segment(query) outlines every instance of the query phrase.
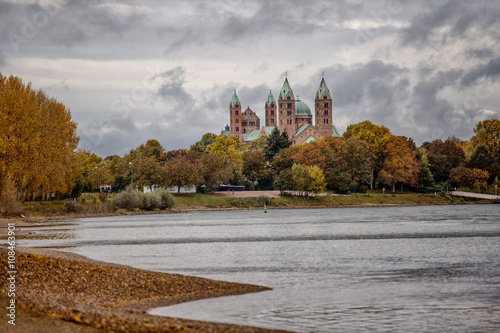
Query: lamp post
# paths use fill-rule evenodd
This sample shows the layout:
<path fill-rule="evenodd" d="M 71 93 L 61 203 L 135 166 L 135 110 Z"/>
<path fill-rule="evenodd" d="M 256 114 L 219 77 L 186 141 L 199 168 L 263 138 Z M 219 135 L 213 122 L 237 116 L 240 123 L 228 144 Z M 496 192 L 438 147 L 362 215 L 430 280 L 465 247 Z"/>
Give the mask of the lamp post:
<path fill-rule="evenodd" d="M 101 173 L 103 167 L 104 169 L 104 166 L 101 166 L 101 168 L 97 168 L 99 167 L 97 166 L 94 168 L 99 169 L 99 182 L 98 184 L 99 192 L 101 192 Z"/>

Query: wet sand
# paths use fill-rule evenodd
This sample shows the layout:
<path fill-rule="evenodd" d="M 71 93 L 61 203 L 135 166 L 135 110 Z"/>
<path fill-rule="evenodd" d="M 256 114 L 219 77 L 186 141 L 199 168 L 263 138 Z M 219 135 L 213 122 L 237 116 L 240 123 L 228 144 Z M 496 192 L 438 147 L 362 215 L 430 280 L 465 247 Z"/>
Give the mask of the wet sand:
<path fill-rule="evenodd" d="M 4 315 L 0 322 L 0 331 L 5 332 L 98 332 L 106 331 L 121 332 L 277 332 L 279 331 L 236 325 L 214 323 L 148 315 L 147 311 L 152 308 L 212 297 L 241 294 L 269 290 L 265 287 L 210 280 L 201 278 L 140 270 L 126 266 L 95 261 L 72 253 L 42 249 L 16 247 L 16 272 L 15 276 L 16 310 L 16 326 L 8 324 L 8 318 Z M 8 248 L 4 245 L 0 245 L 1 266 L 0 287 L 2 291 L 0 302 L 4 314 L 10 299 L 7 294 L 8 286 Z"/>

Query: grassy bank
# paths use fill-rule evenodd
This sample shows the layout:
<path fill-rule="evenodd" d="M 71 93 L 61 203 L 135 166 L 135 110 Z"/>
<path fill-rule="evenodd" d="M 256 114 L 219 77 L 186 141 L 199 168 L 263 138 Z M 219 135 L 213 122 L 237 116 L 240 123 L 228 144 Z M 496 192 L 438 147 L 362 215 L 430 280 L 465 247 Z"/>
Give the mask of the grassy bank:
<path fill-rule="evenodd" d="M 420 194 L 416 193 L 392 194 L 384 194 L 370 191 L 365 194 L 337 195 L 328 194 L 324 195 L 304 197 L 288 196 L 271 197 L 264 195 L 252 196 L 252 192 L 246 192 L 247 197 L 221 197 L 209 194 L 175 194 L 175 207 L 165 210 L 141 211 L 136 209 L 130 211 L 113 208 L 111 197 L 101 201 L 98 197 L 88 196 L 83 200 L 72 201 L 49 201 L 29 202 L 25 203 L 22 212 L 26 217 L 34 219 L 41 218 L 63 218 L 128 214 L 148 214 L 178 212 L 197 210 L 255 209 L 263 209 L 265 202 L 268 209 L 279 208 L 308 208 L 378 206 L 442 205 L 450 204 L 480 203 L 489 201 L 456 197 L 444 194 Z"/>
<path fill-rule="evenodd" d="M 365 194 L 339 195 L 328 195 L 303 197 L 289 196 L 281 196 L 277 198 L 271 198 L 263 196 L 242 198 L 221 197 L 199 194 L 176 195 L 176 210 L 203 209 L 230 209 L 239 208 L 243 209 L 256 208 L 263 208 L 265 201 L 268 208 L 311 208 L 334 207 L 383 206 L 431 205 L 456 204 L 487 202 L 479 200 L 460 198 L 442 194 L 417 194 L 413 193 L 397 194 L 388 194 L 369 193 Z"/>

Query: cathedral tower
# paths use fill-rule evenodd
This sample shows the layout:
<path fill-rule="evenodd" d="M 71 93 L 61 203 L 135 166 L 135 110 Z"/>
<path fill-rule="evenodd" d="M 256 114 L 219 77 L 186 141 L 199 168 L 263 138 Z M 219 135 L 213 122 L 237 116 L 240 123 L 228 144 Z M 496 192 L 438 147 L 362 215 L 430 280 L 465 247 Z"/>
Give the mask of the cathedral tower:
<path fill-rule="evenodd" d="M 265 106 L 265 126 L 278 126 L 278 125 L 277 118 L 278 120 L 277 111 L 277 105 L 271 91 L 270 90 Z"/>
<path fill-rule="evenodd" d="M 235 90 L 229 107 L 230 111 L 230 136 L 234 136 L 238 137 L 239 140 L 242 141 L 242 127 L 241 122 L 242 124 L 241 118 L 242 120 L 241 104 L 238 97 L 236 93 L 236 91 Z"/>
<path fill-rule="evenodd" d="M 323 78 L 317 92 L 315 100 L 315 122 L 317 131 L 322 135 L 327 136 L 332 136 L 332 98 L 328 88 L 326 85 L 324 78 Z"/>
<path fill-rule="evenodd" d="M 280 92 L 279 97 L 279 125 L 280 133 L 286 131 L 289 137 L 292 138 L 295 133 L 295 98 L 292 90 L 290 86 L 287 78 L 286 78 Z"/>

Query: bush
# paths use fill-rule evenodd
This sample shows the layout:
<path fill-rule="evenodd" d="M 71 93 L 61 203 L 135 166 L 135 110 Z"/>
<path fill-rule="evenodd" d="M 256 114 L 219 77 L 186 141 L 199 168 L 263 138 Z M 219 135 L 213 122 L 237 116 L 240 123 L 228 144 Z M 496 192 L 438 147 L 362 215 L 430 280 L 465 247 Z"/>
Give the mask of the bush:
<path fill-rule="evenodd" d="M 353 193 L 357 193 L 359 188 L 359 184 L 355 181 L 351 181 L 349 184 L 349 192 Z"/>
<path fill-rule="evenodd" d="M 160 189 L 153 192 L 159 195 L 161 204 L 160 204 L 159 208 L 162 209 L 167 209 L 173 207 L 175 204 L 175 199 L 168 189 Z"/>
<path fill-rule="evenodd" d="M 64 202 L 64 206 L 67 212 L 76 212 L 81 211 L 83 210 L 83 206 L 72 200 Z"/>
<path fill-rule="evenodd" d="M 119 208 L 127 209 L 130 210 L 136 208 L 138 208 L 143 205 L 142 198 L 137 190 L 134 190 L 130 187 L 125 190 L 117 194 L 113 200 L 113 205 Z"/>
<path fill-rule="evenodd" d="M 155 192 L 145 193 L 133 189 L 129 187 L 124 191 L 119 193 L 114 197 L 113 202 L 114 206 L 120 209 L 134 210 L 135 209 L 145 209 L 150 210 L 172 208 L 175 204 L 175 200 L 172 194 L 167 190 L 162 189 L 154 191 Z"/>
<path fill-rule="evenodd" d="M 258 202 L 261 206 L 265 204 L 268 205 L 270 204 L 271 200 L 271 198 L 267 196 L 263 195 L 261 195 L 257 197 L 257 200 Z"/>
<path fill-rule="evenodd" d="M 99 195 L 99 199 L 102 203 L 106 202 L 108 195 L 106 192 L 100 192 Z"/>

